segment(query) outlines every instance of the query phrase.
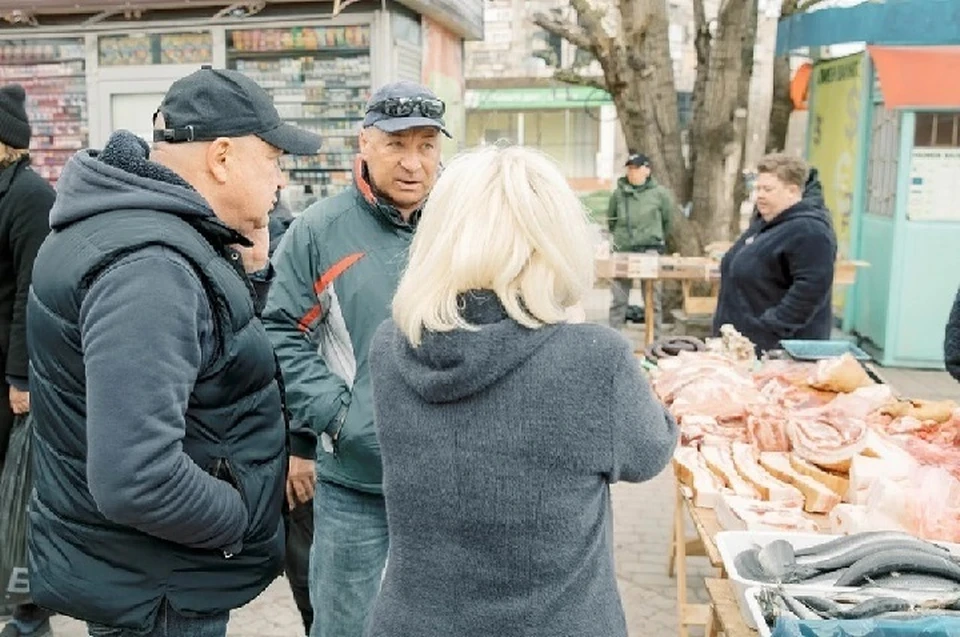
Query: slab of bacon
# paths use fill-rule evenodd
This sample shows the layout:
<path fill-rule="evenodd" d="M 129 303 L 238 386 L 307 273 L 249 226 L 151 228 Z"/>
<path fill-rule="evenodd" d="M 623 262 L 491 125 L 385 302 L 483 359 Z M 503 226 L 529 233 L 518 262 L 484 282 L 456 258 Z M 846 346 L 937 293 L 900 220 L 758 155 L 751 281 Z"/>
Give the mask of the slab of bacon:
<path fill-rule="evenodd" d="M 729 447 L 711 447 L 703 446 L 700 451 L 707 466 L 723 483 L 737 495 L 753 498 L 759 498 L 760 494 L 753 486 L 741 477 L 736 467 Z"/>
<path fill-rule="evenodd" d="M 763 404 L 749 407 L 746 420 L 748 437 L 759 451 L 790 451 L 791 445 L 787 430 L 788 422 L 788 417 L 784 409 L 778 405 L 772 404 Z"/>
<path fill-rule="evenodd" d="M 787 502 L 799 506 L 803 504 L 804 496 L 797 488 L 774 477 L 758 464 L 758 456 L 754 447 L 750 444 L 738 443 L 731 446 L 731 453 L 734 465 L 740 476 L 758 492 L 764 500 L 771 501 Z"/>
<path fill-rule="evenodd" d="M 819 466 L 829 469 L 841 471 L 848 470 L 851 459 L 862 452 L 866 446 L 869 429 L 864 420 L 836 415 L 825 416 L 821 413 L 814 412 L 806 414 L 797 413 L 791 417 L 788 431 L 793 451 L 799 456 Z"/>
<path fill-rule="evenodd" d="M 774 476 L 782 481 L 794 485 L 804 496 L 804 510 L 811 513 L 827 513 L 841 501 L 841 497 L 821 483 L 807 475 L 803 475 L 796 471 L 791 464 L 789 454 L 774 452 L 760 453 L 760 464 Z"/>

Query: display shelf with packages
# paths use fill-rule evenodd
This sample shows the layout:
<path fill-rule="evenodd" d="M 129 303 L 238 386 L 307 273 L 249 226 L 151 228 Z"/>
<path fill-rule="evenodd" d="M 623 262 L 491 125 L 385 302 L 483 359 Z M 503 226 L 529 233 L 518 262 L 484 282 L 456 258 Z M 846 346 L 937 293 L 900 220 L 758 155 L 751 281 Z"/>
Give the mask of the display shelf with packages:
<path fill-rule="evenodd" d="M 87 147 L 89 136 L 84 42 L 78 39 L 56 39 L 52 40 L 6 40 L 0 47 L 0 84 L 18 83 L 23 86 L 26 94 L 26 108 L 32 129 L 31 146 L 31 165 L 42 177 L 55 184 L 65 163 L 77 151 Z"/>
<path fill-rule="evenodd" d="M 370 26 L 343 26 L 339 27 L 308 27 L 289 29 L 250 29 L 231 31 L 227 34 L 229 66 L 254 79 L 270 93 L 281 116 L 287 122 L 320 135 L 323 139 L 322 151 L 317 155 L 304 157 L 283 157 L 282 162 L 289 184 L 285 196 L 288 206 L 297 214 L 316 200 L 337 194 L 351 183 L 354 159 L 358 148 L 358 134 L 371 88 Z"/>

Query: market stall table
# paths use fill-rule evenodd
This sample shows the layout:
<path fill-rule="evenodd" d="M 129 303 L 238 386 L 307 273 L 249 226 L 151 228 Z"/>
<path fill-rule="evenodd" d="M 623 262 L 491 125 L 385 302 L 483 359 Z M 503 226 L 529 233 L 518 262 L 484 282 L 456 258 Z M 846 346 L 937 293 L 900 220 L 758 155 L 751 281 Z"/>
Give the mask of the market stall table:
<path fill-rule="evenodd" d="M 706 556 L 713 567 L 718 568 L 718 579 L 725 581 L 726 573 L 723 567 L 723 562 L 715 541 L 717 534 L 723 530 L 713 509 L 703 508 L 695 506 L 682 485 L 678 481 L 676 491 L 676 500 L 671 552 L 669 564 L 669 575 L 676 575 L 678 626 L 678 636 L 685 637 L 689 635 L 688 626 L 704 626 L 709 636 L 715 615 L 708 605 L 687 603 L 687 590 L 686 561 L 688 557 Z M 685 529 L 685 513 L 689 514 L 697 534 L 697 538 L 687 539 Z M 819 528 L 823 528 L 827 521 L 826 515 L 803 514 L 808 518 L 818 523 Z M 740 617 L 739 610 L 734 600 L 735 616 Z"/>
<path fill-rule="evenodd" d="M 759 632 L 748 627 L 742 617 L 731 580 L 707 578 L 705 582 L 710 600 L 711 615 L 706 631 L 707 637 L 713 637 L 721 633 L 727 637 L 755 637 Z"/>

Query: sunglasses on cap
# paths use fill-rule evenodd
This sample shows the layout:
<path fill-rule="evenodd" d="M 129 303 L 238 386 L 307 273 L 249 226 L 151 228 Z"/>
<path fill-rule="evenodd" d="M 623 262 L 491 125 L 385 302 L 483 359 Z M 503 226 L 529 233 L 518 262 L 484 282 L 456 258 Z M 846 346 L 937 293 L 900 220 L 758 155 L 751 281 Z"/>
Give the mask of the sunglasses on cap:
<path fill-rule="evenodd" d="M 445 105 L 443 101 L 437 98 L 423 97 L 414 97 L 410 98 L 388 98 L 370 105 L 366 110 L 367 113 L 374 112 L 380 113 L 389 117 L 409 117 L 417 110 L 421 116 L 432 119 L 442 118 L 445 113 Z"/>

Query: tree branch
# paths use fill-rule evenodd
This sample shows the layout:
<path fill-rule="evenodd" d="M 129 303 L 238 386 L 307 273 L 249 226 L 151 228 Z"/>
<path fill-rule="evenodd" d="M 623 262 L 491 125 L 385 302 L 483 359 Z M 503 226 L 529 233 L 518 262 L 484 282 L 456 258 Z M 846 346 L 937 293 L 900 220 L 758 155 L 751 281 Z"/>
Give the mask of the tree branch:
<path fill-rule="evenodd" d="M 706 18 L 705 8 L 703 0 L 693 0 L 695 34 L 694 41 L 698 65 L 698 70 L 701 64 L 705 68 L 708 63 L 712 37 L 710 33 L 709 24 Z"/>
<path fill-rule="evenodd" d="M 588 33 L 572 24 L 554 19 L 543 13 L 536 13 L 533 18 L 533 23 L 547 32 L 562 38 L 579 48 L 587 50 L 595 54 L 597 53 L 597 43 Z"/>
<path fill-rule="evenodd" d="M 801 13 L 805 12 L 817 5 L 825 1 L 826 0 L 804 0 L 798 4 L 796 12 Z"/>
<path fill-rule="evenodd" d="M 568 69 L 557 69 L 554 73 L 554 78 L 562 82 L 569 84 L 593 88 L 607 92 L 607 87 L 602 78 L 583 75 L 572 70 Z"/>

